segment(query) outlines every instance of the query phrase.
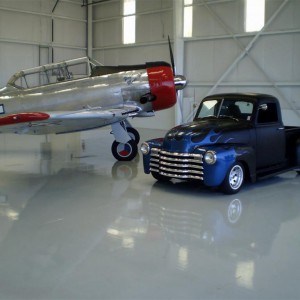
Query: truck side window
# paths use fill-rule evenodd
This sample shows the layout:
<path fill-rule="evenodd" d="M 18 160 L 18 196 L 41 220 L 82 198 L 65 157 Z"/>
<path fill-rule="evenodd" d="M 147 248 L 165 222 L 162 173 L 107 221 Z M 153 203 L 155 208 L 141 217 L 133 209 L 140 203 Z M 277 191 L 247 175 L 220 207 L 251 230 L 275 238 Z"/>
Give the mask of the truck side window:
<path fill-rule="evenodd" d="M 253 109 L 253 103 L 249 102 L 251 101 L 240 100 L 229 104 L 227 108 L 228 108 L 227 116 L 228 115 L 229 115 L 235 118 L 242 119 L 250 121 L 252 115 Z"/>
<path fill-rule="evenodd" d="M 271 123 L 278 122 L 278 116 L 276 103 L 267 103 L 268 107 L 267 110 L 260 110 L 258 111 L 258 115 L 257 122 L 261 124 L 267 123 Z"/>

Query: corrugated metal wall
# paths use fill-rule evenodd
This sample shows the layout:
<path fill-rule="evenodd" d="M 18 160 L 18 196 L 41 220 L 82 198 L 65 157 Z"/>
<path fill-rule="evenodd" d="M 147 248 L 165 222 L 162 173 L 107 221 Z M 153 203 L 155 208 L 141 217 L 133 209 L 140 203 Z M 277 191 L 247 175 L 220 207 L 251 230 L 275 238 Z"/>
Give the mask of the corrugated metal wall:
<path fill-rule="evenodd" d="M 273 94 L 279 98 L 283 107 L 284 119 L 287 124 L 300 124 L 299 110 L 300 104 L 300 0 L 266 0 L 266 25 L 262 32 L 244 33 L 244 0 L 194 0 L 193 11 L 193 38 L 183 39 L 183 52 L 177 54 L 184 59 L 184 72 L 190 83 L 183 93 L 183 122 L 192 119 L 193 104 L 197 105 L 206 94 L 225 92 L 260 92 Z M 4 85 L 11 74 L 18 70 L 49 62 L 78 57 L 86 55 L 87 35 L 87 9 L 81 6 L 82 0 L 60 0 L 55 8 L 56 0 L 0 0 L 0 86 Z M 122 45 L 122 0 L 112 0 L 92 6 L 93 47 L 92 52 L 94 58 L 106 65 L 135 64 L 159 60 L 170 61 L 167 40 L 168 34 L 174 41 L 174 30 L 176 22 L 181 22 L 175 16 L 173 9 L 174 5 L 173 0 L 137 0 L 136 11 L 136 43 L 132 45 Z M 157 118 L 133 120 L 135 126 L 150 128 L 169 128 L 175 124 L 175 109 L 157 113 Z"/>
<path fill-rule="evenodd" d="M 265 20 L 266 25 L 261 32 L 246 33 L 244 29 L 244 19 L 245 2 L 241 0 L 216 0 L 212 1 L 194 0 L 193 11 L 193 38 L 184 39 L 184 73 L 190 82 L 183 94 L 183 121 L 191 120 L 192 116 L 193 104 L 197 105 L 202 98 L 208 94 L 226 92 L 259 92 L 273 94 L 279 98 L 283 109 L 284 121 L 288 124 L 300 124 L 299 110 L 300 106 L 300 0 L 266 0 Z M 136 27 L 136 44 L 126 46 L 122 45 L 122 1 L 113 1 L 94 6 L 94 40 L 94 57 L 105 64 L 141 63 L 151 60 L 164 60 L 169 61 L 169 54 L 166 42 L 168 34 L 173 38 L 173 0 L 137 0 Z M 149 120 L 137 121 L 138 126 L 154 128 L 166 128 L 175 123 L 175 112 L 171 110 L 160 114 L 156 122 Z"/>
<path fill-rule="evenodd" d="M 93 6 L 93 57 L 104 64 L 138 64 L 153 61 L 165 61 L 170 62 L 169 50 L 167 42 L 168 34 L 172 39 L 173 33 L 173 0 L 138 0 L 136 3 L 136 43 L 132 45 L 122 45 L 122 28 L 123 0 L 112 0 L 107 2 Z M 155 120 L 152 118 L 147 118 L 141 119 L 137 118 L 133 120 L 133 125 L 138 127 L 151 128 L 161 128 L 165 129 L 173 126 L 175 121 L 175 110 L 173 109 L 157 112 Z"/>
<path fill-rule="evenodd" d="M 54 61 L 60 61 L 66 59 L 81 57 L 86 55 L 86 9 L 81 7 L 81 0 L 59 0 L 56 4 L 56 0 L 49 1 L 41 0 L 0 0 L 0 86 L 5 85 L 10 76 L 18 70 L 29 68 Z"/>
<path fill-rule="evenodd" d="M 226 92 L 259 92 L 273 94 L 279 98 L 283 109 L 285 122 L 300 124 L 300 115 L 293 111 L 300 109 L 300 23 L 299 15 L 300 11 L 300 0 L 266 0 L 266 24 L 261 32 L 244 33 L 244 1 L 210 1 L 210 4 L 204 4 L 200 0 L 194 7 L 194 32 L 195 38 L 185 43 L 185 71 L 190 81 L 189 87 L 185 92 L 186 97 L 194 97 L 196 103 L 207 94 Z"/>

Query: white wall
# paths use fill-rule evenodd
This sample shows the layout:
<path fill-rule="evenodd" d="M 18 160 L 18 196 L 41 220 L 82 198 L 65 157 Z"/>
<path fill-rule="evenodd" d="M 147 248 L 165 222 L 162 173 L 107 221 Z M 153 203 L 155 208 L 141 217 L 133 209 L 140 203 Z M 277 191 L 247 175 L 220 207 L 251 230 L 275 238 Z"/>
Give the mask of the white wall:
<path fill-rule="evenodd" d="M 266 0 L 266 21 L 267 25 L 262 33 L 244 33 L 244 0 L 218 0 L 210 1 L 194 0 L 193 29 L 193 37 L 189 39 L 184 39 L 184 74 L 188 78 L 189 86 L 184 90 L 183 97 L 189 99 L 186 103 L 184 109 L 185 113 L 183 121 L 188 121 L 193 117 L 189 112 L 192 98 L 196 105 L 208 94 L 227 92 L 259 92 L 273 94 L 279 98 L 284 110 L 284 121 L 288 124 L 300 124 L 299 110 L 300 106 L 300 0 Z M 168 34 L 173 38 L 173 17 L 173 0 L 137 0 L 137 30 L 136 45 L 122 46 L 122 0 L 112 0 L 93 7 L 94 47 L 93 56 L 104 64 L 128 64 L 141 63 L 152 60 L 170 60 L 166 42 Z M 175 115 L 174 110 L 168 110 L 158 115 L 154 123 L 153 119 L 142 120 L 138 122 L 138 126 L 150 128 L 168 128 L 169 124 L 175 124 Z M 244 49 L 255 39 L 247 54 L 243 55 Z"/>
<path fill-rule="evenodd" d="M 185 72 L 190 82 L 189 86 L 185 91 L 185 97 L 195 97 L 197 103 L 207 94 L 227 92 L 256 92 L 269 93 L 278 97 L 284 110 L 284 121 L 288 124 L 300 124 L 300 117 L 299 113 L 300 105 L 300 23 L 299 15 L 300 11 L 300 1 L 296 0 L 266 0 L 266 26 L 262 32 L 244 33 L 244 1 L 216 1 L 207 7 L 201 4 L 194 6 L 194 33 L 196 37 L 192 40 L 185 40 Z M 249 51 L 245 54 L 244 49 L 250 45 Z M 288 113 L 297 109 L 298 113 Z"/>
<path fill-rule="evenodd" d="M 52 14 L 56 1 L 52 0 L 0 0 L 0 87 L 4 86 L 11 75 L 19 70 L 33 67 L 41 64 L 60 61 L 62 60 L 86 56 L 86 9 L 81 7 L 82 0 L 60 0 Z"/>
<path fill-rule="evenodd" d="M 300 106 L 300 0 L 266 0 L 266 21 L 268 25 L 262 33 L 244 33 L 244 0 L 218 0 L 210 1 L 194 0 L 193 37 L 189 39 L 184 39 L 184 53 L 180 53 L 184 58 L 184 74 L 188 79 L 189 83 L 182 96 L 188 100 L 184 104 L 184 121 L 191 119 L 190 109 L 192 100 L 197 105 L 208 93 L 235 92 L 260 92 L 273 94 L 280 99 L 284 112 L 284 119 L 287 124 L 300 124 L 299 110 Z M 86 8 L 81 6 L 83 0 L 60 0 L 53 14 L 51 13 L 57 0 L 0 0 L 0 86 L 4 86 L 9 77 L 16 71 L 52 61 L 52 48 L 54 62 L 86 55 L 86 35 L 87 19 Z M 122 45 L 122 0 L 111 0 L 93 6 L 93 57 L 105 65 L 138 64 L 149 61 L 164 60 L 170 62 L 167 41 L 167 36 L 174 38 L 174 24 L 179 21 L 174 19 L 173 2 L 182 0 L 137 0 L 136 45 Z M 134 119 L 133 124 L 140 127 L 167 129 L 175 124 L 175 109 L 171 109 L 158 113 L 156 118 Z M 255 38 L 255 42 L 246 55 L 242 55 L 245 47 Z"/>
<path fill-rule="evenodd" d="M 173 4 L 172 0 L 138 0 L 136 10 L 137 14 L 136 23 L 136 44 L 132 45 L 122 45 L 122 1 L 118 1 L 113 0 L 93 6 L 93 57 L 97 60 L 106 65 L 142 64 L 151 61 L 165 61 L 170 62 L 169 50 L 167 42 L 168 34 L 172 39 L 173 33 Z M 166 129 L 172 127 L 175 123 L 175 114 L 174 109 L 168 109 L 157 113 L 155 118 L 136 118 L 132 120 L 132 124 L 137 127 Z"/>

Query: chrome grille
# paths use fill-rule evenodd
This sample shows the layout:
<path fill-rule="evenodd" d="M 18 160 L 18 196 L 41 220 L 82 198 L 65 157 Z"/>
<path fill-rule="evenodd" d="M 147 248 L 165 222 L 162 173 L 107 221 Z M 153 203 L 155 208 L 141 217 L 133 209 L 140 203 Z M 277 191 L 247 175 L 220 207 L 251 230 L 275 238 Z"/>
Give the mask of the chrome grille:
<path fill-rule="evenodd" d="M 202 159 L 203 155 L 201 154 L 180 153 L 176 152 L 169 152 L 161 150 L 157 148 L 152 148 L 151 151 L 150 167 L 150 171 L 159 173 L 164 176 L 181 179 L 194 179 L 203 180 L 203 164 Z"/>

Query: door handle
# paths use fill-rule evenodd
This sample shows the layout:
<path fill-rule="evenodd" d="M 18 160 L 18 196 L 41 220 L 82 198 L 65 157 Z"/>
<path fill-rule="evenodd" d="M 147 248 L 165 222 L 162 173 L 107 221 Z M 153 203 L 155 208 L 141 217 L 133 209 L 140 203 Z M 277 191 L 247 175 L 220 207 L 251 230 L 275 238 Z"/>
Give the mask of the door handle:
<path fill-rule="evenodd" d="M 277 128 L 277 130 L 284 130 L 286 128 L 282 127 L 278 127 L 280 128 Z"/>

